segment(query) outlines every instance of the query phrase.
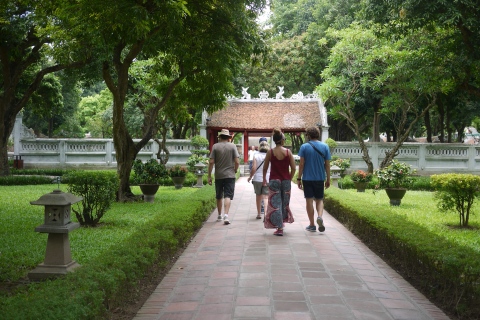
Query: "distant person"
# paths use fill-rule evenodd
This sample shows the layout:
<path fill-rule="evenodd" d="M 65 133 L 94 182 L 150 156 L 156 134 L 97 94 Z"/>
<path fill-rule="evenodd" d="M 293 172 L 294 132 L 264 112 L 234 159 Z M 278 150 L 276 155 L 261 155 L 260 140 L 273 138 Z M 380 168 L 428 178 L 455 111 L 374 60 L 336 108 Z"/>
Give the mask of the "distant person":
<path fill-rule="evenodd" d="M 216 198 L 218 214 L 217 221 L 222 221 L 222 209 L 224 209 L 223 223 L 228 225 L 230 222 L 228 217 L 231 201 L 234 197 L 235 181 L 235 175 L 239 167 L 239 155 L 236 146 L 230 142 L 231 137 L 228 129 L 222 129 L 218 136 L 218 142 L 213 145 L 210 157 L 208 171 L 208 184 L 212 186 L 212 171 L 215 166 L 215 180 Z"/>
<path fill-rule="evenodd" d="M 261 203 L 261 214 L 264 214 L 264 210 L 265 204 L 264 198 L 262 198 Z M 259 140 L 259 144 L 263 143 L 261 142 L 266 142 L 269 147 L 268 142 L 268 141 L 266 137 L 261 137 Z"/>
<path fill-rule="evenodd" d="M 248 152 L 248 156 L 249 168 L 250 172 L 252 170 L 253 160 L 255 153 L 256 153 L 255 146 L 251 146 L 250 150 Z"/>
<path fill-rule="evenodd" d="M 317 218 L 318 230 L 321 232 L 325 231 L 323 216 L 323 207 L 324 189 L 330 187 L 330 165 L 331 155 L 328 145 L 318 140 L 320 136 L 320 130 L 316 127 L 311 127 L 306 129 L 306 135 L 308 142 L 303 144 L 300 148 L 298 155 L 300 156 L 300 161 L 297 181 L 298 187 L 304 191 L 304 196 L 306 200 L 306 209 L 310 223 L 306 229 L 307 231 L 316 232 L 316 227 L 314 221 L 314 209 L 313 202 L 315 202 L 315 208 L 317 212 Z"/>
<path fill-rule="evenodd" d="M 248 179 L 249 183 L 252 179 L 252 182 L 256 196 L 256 202 L 257 214 L 256 219 L 261 219 L 262 201 L 264 206 L 267 202 L 268 190 L 268 186 L 263 186 L 263 168 L 267 152 L 269 151 L 269 146 L 267 142 L 261 141 L 259 148 L 259 152 L 256 153 L 253 160 L 253 166 Z M 270 169 L 269 167 L 266 175 L 267 185 L 269 181 Z"/>
<path fill-rule="evenodd" d="M 265 160 L 263 171 L 263 185 L 267 187 L 267 176 L 268 168 L 270 168 L 270 180 L 268 184 L 269 191 L 267 211 L 265 215 L 264 224 L 265 228 L 277 228 L 273 235 L 283 236 L 284 222 L 293 223 L 294 219 L 289 207 L 291 187 L 291 181 L 295 175 L 296 167 L 292 153 L 283 146 L 285 142 L 285 136 L 277 127 L 273 132 L 272 138 L 276 146 L 267 153 Z"/>

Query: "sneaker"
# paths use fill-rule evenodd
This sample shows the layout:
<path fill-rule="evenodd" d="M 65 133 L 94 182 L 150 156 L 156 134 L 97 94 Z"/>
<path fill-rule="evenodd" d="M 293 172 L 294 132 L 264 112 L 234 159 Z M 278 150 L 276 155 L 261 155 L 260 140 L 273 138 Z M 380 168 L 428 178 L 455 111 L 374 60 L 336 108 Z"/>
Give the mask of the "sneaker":
<path fill-rule="evenodd" d="M 318 216 L 317 219 L 318 228 L 319 232 L 324 232 L 325 230 L 325 228 L 322 217 Z"/>
<path fill-rule="evenodd" d="M 283 229 L 277 229 L 273 234 L 277 236 L 283 236 Z"/>
<path fill-rule="evenodd" d="M 228 215 L 224 215 L 223 220 L 224 224 L 226 225 L 230 224 L 228 217 Z"/>
<path fill-rule="evenodd" d="M 310 226 L 310 225 L 306 227 L 306 231 L 315 232 L 316 232 L 316 226 L 312 225 L 314 226 Z"/>
<path fill-rule="evenodd" d="M 217 223 L 218 222 L 222 221 L 222 219 L 221 215 L 218 215 L 217 219 Z"/>

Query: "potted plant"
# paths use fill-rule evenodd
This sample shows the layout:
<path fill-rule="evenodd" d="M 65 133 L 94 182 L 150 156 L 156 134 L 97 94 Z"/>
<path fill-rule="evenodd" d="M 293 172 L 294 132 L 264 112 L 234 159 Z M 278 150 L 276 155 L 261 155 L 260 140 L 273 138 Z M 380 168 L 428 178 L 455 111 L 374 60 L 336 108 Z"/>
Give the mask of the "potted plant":
<path fill-rule="evenodd" d="M 350 174 L 350 176 L 357 190 L 357 192 L 365 192 L 365 189 L 368 184 L 372 179 L 372 177 L 373 177 L 371 173 L 368 173 L 362 170 L 356 170 Z"/>
<path fill-rule="evenodd" d="M 165 166 L 155 159 L 150 159 L 144 163 L 140 159 L 136 159 L 133 164 L 132 168 L 134 172 L 133 182 L 139 186 L 144 196 L 145 201 L 149 202 L 153 202 L 155 193 L 158 191 L 160 184 L 161 179 L 166 176 L 166 170 Z"/>
<path fill-rule="evenodd" d="M 168 170 L 168 173 L 174 183 L 176 189 L 181 189 L 183 186 L 184 181 L 188 171 L 186 168 L 178 164 L 176 164 Z"/>
<path fill-rule="evenodd" d="M 350 166 L 350 159 L 344 159 L 340 158 L 337 156 L 332 156 L 333 160 L 330 162 L 331 166 L 331 167 L 336 166 L 339 168 L 340 173 L 340 177 L 342 177 L 342 179 L 345 175 L 345 170 L 349 168 Z"/>
<path fill-rule="evenodd" d="M 396 206 L 400 205 L 401 201 L 407 190 L 407 188 L 412 182 L 411 176 L 417 171 L 411 168 L 411 166 L 405 163 L 402 163 L 394 159 L 386 168 L 376 170 L 375 175 L 377 176 L 379 184 L 378 184 L 377 188 L 383 188 L 386 192 L 390 199 L 390 204 Z"/>

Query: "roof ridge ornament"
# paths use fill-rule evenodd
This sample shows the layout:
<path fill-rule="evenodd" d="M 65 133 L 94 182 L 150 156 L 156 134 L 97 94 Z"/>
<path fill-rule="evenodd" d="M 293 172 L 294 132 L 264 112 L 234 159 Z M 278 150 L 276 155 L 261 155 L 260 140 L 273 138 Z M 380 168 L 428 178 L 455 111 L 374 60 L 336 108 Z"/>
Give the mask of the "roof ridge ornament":
<path fill-rule="evenodd" d="M 267 92 L 264 88 L 259 94 L 259 98 L 262 99 L 268 99 L 269 94 L 268 91 Z"/>
<path fill-rule="evenodd" d="M 269 92 L 264 89 L 258 94 L 259 98 L 252 98 L 251 94 L 248 91 L 249 87 L 242 87 L 242 95 L 239 99 L 231 95 L 227 96 L 227 100 L 231 101 L 236 100 L 247 100 L 251 101 L 258 100 L 270 100 L 268 101 L 282 100 L 286 101 L 287 100 L 291 101 L 292 100 L 319 99 L 318 95 L 316 92 L 305 95 L 300 91 L 297 93 L 292 95 L 288 98 L 284 98 L 284 86 L 276 86 L 280 91 L 276 93 L 275 98 L 269 98 Z"/>

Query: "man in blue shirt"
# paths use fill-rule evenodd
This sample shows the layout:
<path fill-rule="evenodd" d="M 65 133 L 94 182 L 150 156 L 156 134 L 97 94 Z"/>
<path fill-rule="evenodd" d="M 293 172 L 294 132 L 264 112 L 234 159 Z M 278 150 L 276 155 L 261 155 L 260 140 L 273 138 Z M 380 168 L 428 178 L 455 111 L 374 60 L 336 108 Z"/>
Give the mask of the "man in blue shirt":
<path fill-rule="evenodd" d="M 305 230 L 315 232 L 316 228 L 314 221 L 314 211 L 317 210 L 317 219 L 318 229 L 321 233 L 326 230 L 323 221 L 323 207 L 324 189 L 330 187 L 330 165 L 331 155 L 328 145 L 319 141 L 320 131 L 317 127 L 311 127 L 306 129 L 306 137 L 309 141 L 301 146 L 299 151 L 300 161 L 297 182 L 299 188 L 304 190 L 304 196 L 306 200 L 306 208 L 310 224 Z M 315 202 L 315 209 L 312 203 Z"/>

